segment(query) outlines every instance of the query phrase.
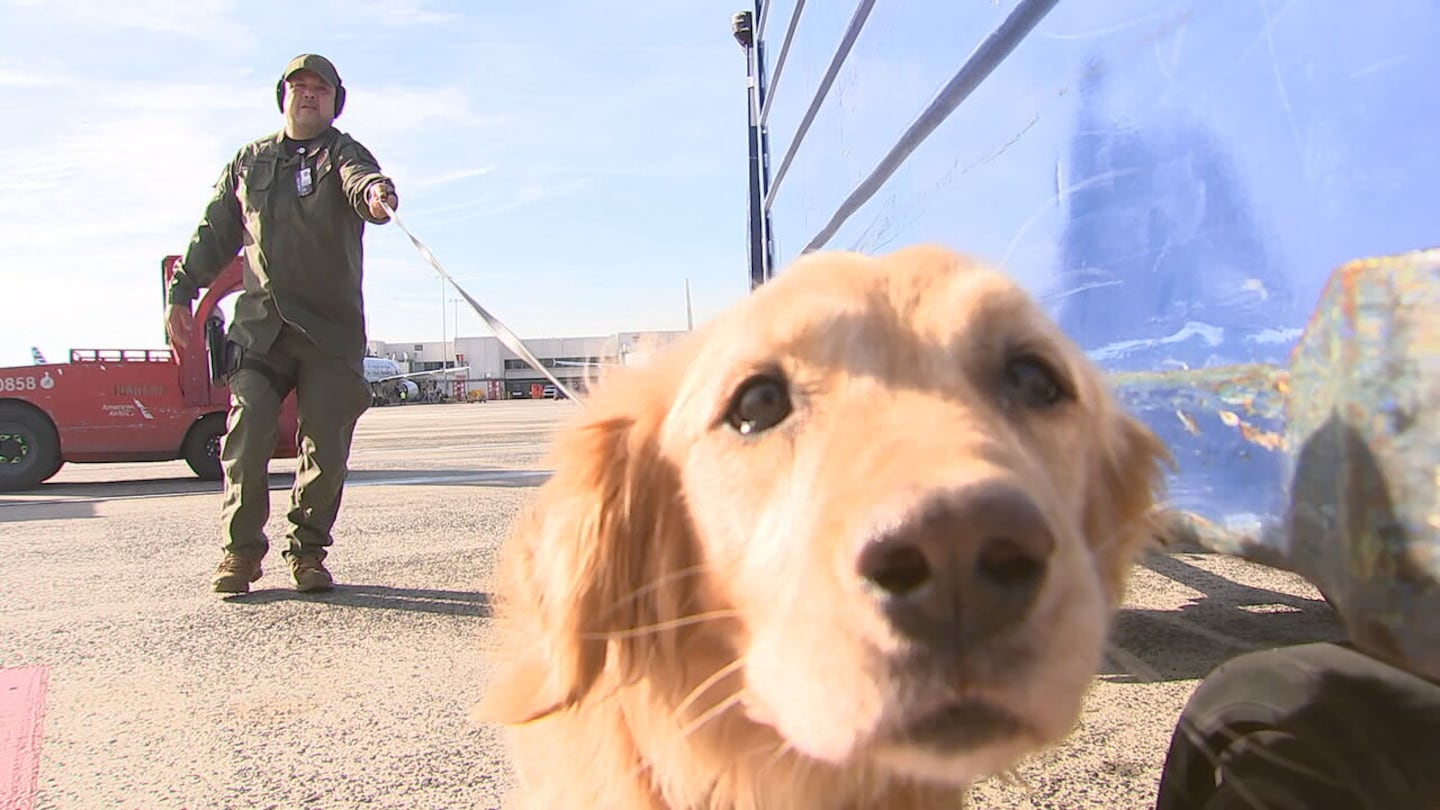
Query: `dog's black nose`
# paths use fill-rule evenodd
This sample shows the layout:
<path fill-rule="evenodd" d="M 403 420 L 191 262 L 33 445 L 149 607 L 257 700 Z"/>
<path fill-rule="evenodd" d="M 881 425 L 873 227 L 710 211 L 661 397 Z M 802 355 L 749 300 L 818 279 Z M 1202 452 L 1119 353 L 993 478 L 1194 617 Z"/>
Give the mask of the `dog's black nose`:
<path fill-rule="evenodd" d="M 943 493 L 926 500 L 895 525 L 869 539 L 860 553 L 856 567 L 896 629 L 918 642 L 931 645 L 966 645 L 981 641 L 1020 622 L 1026 616 L 1043 581 L 1055 541 L 1048 524 L 1034 501 L 1021 489 L 1005 482 L 987 482 Z"/>

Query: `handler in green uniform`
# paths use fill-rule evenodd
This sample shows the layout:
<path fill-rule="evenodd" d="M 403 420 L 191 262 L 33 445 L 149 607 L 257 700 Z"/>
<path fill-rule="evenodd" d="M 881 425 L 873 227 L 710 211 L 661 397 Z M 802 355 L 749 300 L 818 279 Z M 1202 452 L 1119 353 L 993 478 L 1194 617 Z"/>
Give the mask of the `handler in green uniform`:
<path fill-rule="evenodd" d="M 284 130 L 243 146 L 223 170 L 211 201 L 168 290 L 167 332 L 174 344 L 185 346 L 193 324 L 192 301 L 244 247 L 244 283 L 227 336 L 230 406 L 222 456 L 225 484 L 222 519 L 224 557 L 211 583 L 217 593 L 245 593 L 261 575 L 261 562 L 269 547 L 264 530 L 269 514 L 267 466 L 276 442 L 281 401 L 294 390 L 298 408 L 300 460 L 290 501 L 287 558 L 299 591 L 324 591 L 334 584 L 324 563 L 340 504 L 354 426 L 372 399 L 363 371 L 366 336 L 362 294 L 362 238 L 365 222 L 382 223 L 389 219 L 382 205 L 399 206 L 394 188 L 366 147 L 331 125 L 343 108 L 346 93 L 335 67 L 321 55 L 296 56 L 286 67 L 275 89 L 285 121 Z"/>

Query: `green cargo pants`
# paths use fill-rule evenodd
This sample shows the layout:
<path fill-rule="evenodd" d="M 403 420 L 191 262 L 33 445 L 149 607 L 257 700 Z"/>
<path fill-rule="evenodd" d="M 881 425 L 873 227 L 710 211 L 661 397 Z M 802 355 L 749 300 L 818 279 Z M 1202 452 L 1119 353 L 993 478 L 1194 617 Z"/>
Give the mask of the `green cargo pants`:
<path fill-rule="evenodd" d="M 331 530 L 338 514 L 354 428 L 359 417 L 371 404 L 371 390 L 359 367 L 323 352 L 302 333 L 287 325 L 265 353 L 245 351 L 239 367 L 228 378 L 231 400 L 221 458 L 226 483 L 221 517 L 225 551 L 252 557 L 263 556 L 269 548 L 264 529 L 270 514 L 268 466 L 276 444 L 280 408 L 286 394 L 293 388 L 297 398 L 299 462 L 290 498 L 288 542 L 285 556 L 301 553 L 324 555 L 332 541 Z"/>

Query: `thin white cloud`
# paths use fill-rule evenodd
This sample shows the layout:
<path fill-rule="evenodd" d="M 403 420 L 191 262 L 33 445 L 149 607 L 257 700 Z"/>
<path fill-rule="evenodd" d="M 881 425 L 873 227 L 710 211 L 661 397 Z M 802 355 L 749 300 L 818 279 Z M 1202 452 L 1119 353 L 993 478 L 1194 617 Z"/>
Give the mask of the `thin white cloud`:
<path fill-rule="evenodd" d="M 437 186 L 460 181 L 469 180 L 492 174 L 496 170 L 494 166 L 483 166 L 474 168 L 459 169 L 443 172 L 429 177 L 425 177 L 412 181 L 418 185 L 429 186 Z"/>
<path fill-rule="evenodd" d="M 0 247 L 0 255 L 42 254 L 82 233 L 89 238 L 107 238 L 164 240 L 178 227 L 193 227 L 220 167 L 244 140 L 222 122 L 240 106 L 233 88 L 161 84 L 92 87 L 89 95 L 51 103 L 49 115 L 86 119 L 86 125 L 11 144 L 0 153 L 0 175 L 7 190 L 25 190 L 25 196 L 0 195 L 0 221 L 9 226 Z M 191 126 L 178 131 L 175 110 L 183 106 Z M 66 272 L 79 272 L 72 264 Z"/>
<path fill-rule="evenodd" d="M 376 25 L 391 26 L 412 26 L 449 24 L 461 19 L 459 14 L 427 8 L 427 3 L 416 0 L 350 0 L 346 2 L 333 4 L 333 7 L 354 19 L 364 19 Z"/>
<path fill-rule="evenodd" d="M 543 169 L 529 168 L 504 172 L 491 176 L 489 181 L 472 185 L 454 202 L 428 205 L 414 212 L 415 217 L 422 217 L 434 224 L 469 220 L 476 221 L 544 201 L 573 196 L 590 186 L 592 178 L 582 175 Z"/>
<path fill-rule="evenodd" d="M 40 87 L 57 83 L 54 79 L 40 72 L 0 67 L 0 87 Z"/>
<path fill-rule="evenodd" d="M 46 0 L 46 2 L 19 3 L 54 18 L 56 22 L 69 26 L 105 31 L 120 30 L 140 30 L 202 40 L 223 40 L 237 28 L 232 18 L 239 4 L 233 0 L 129 0 L 123 3 L 103 3 L 90 0 Z"/>
<path fill-rule="evenodd" d="M 424 87 L 408 85 L 391 84 L 365 89 L 364 93 L 347 102 L 344 116 L 337 125 L 365 134 L 367 140 L 401 134 L 414 136 L 443 127 L 480 131 L 522 127 L 524 123 L 516 112 L 481 113 L 474 108 L 470 89 L 456 85 Z"/>
<path fill-rule="evenodd" d="M 107 84 L 87 88 L 88 104 L 94 104 L 129 113 L 163 113 L 173 121 L 179 110 L 188 119 L 194 121 L 210 116 L 255 110 L 264 103 L 264 96 L 258 101 L 254 81 L 237 81 L 228 83 L 162 80 L 143 83 Z"/>

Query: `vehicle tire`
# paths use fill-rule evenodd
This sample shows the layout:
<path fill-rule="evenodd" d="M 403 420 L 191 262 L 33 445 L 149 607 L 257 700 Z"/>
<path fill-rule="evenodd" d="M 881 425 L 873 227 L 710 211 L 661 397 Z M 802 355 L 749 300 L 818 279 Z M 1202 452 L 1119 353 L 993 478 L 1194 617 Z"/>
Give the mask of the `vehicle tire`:
<path fill-rule="evenodd" d="M 227 430 L 225 415 L 220 413 L 212 413 L 203 417 L 194 424 L 186 438 L 182 450 L 182 456 L 195 474 L 202 480 L 210 481 L 219 480 L 223 477 L 220 455 L 222 438 Z"/>
<path fill-rule="evenodd" d="M 0 406 L 0 491 L 13 491 L 33 488 L 53 476 L 62 465 L 58 434 L 51 420 L 42 412 L 27 404 L 16 402 L 2 402 Z"/>

